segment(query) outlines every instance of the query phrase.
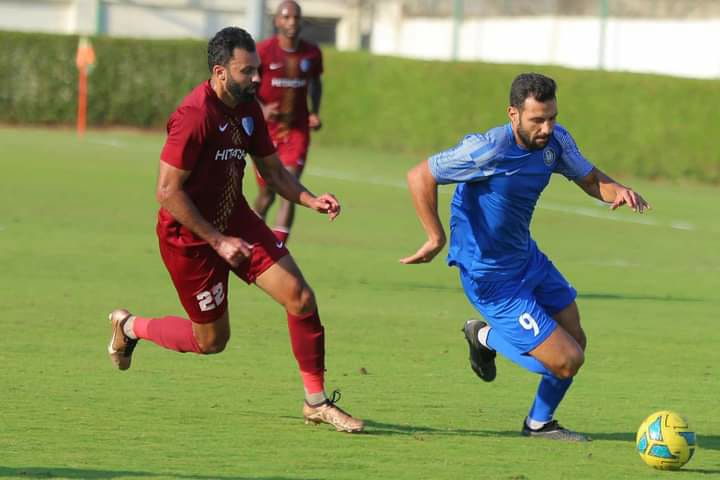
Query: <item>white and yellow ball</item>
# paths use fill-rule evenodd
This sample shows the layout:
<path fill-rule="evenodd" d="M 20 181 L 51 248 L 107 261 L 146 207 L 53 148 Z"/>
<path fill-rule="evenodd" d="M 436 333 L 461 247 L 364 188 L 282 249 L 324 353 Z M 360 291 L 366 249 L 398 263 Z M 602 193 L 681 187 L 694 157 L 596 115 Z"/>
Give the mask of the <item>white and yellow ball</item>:
<path fill-rule="evenodd" d="M 670 411 L 658 411 L 646 418 L 639 427 L 636 437 L 636 448 L 642 459 L 646 464 L 656 469 L 671 470 L 679 469 L 691 459 L 696 449 L 696 438 L 686 419 L 677 413 Z"/>

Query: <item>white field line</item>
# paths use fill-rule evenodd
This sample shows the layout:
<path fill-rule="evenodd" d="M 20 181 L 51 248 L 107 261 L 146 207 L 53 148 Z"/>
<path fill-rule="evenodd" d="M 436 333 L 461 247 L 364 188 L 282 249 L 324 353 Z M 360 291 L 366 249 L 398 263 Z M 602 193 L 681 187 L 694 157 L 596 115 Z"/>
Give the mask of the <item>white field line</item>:
<path fill-rule="evenodd" d="M 614 214 L 609 210 L 609 206 L 598 202 L 599 208 L 595 209 L 573 206 L 563 205 L 551 202 L 544 201 L 539 204 L 539 208 L 565 213 L 601 219 L 654 226 L 667 226 L 674 229 L 689 230 L 695 230 L 694 226 L 686 222 L 672 222 L 669 224 L 664 224 L 651 218 L 638 216 L 630 217 Z"/>
<path fill-rule="evenodd" d="M 345 172 L 313 167 L 312 170 L 307 172 L 307 175 L 339 180 L 350 181 L 348 182 L 359 183 L 398 188 L 407 189 L 407 183 L 403 180 L 393 180 L 386 177 L 378 176 L 374 176 L 362 177 L 361 175 Z"/>
<path fill-rule="evenodd" d="M 604 212 L 600 210 L 583 207 L 577 207 L 547 202 L 541 202 L 538 208 L 559 212 L 614 221 L 664 227 L 680 230 L 687 230 L 692 231 L 696 229 L 694 225 L 685 221 L 674 221 L 669 224 L 664 224 L 650 218 L 642 217 L 625 217 L 617 215 L 611 215 L 609 211 Z M 402 180 L 396 180 L 381 176 L 362 177 L 354 173 L 318 168 L 314 168 L 305 175 L 373 185 L 407 189 L 406 181 Z M 127 143 L 112 139 L 88 139 L 87 142 L 119 148 L 127 148 Z M 604 204 L 598 203 L 603 208 L 607 208 Z"/>
<path fill-rule="evenodd" d="M 660 227 L 668 227 L 674 229 L 692 231 L 696 229 L 694 225 L 685 221 L 673 221 L 668 224 L 660 222 L 652 218 L 638 216 L 630 217 L 614 214 L 609 211 L 609 206 L 597 201 L 598 208 L 591 208 L 560 204 L 541 200 L 537 208 L 582 216 L 614 221 Z M 361 175 L 326 169 L 312 168 L 306 175 L 359 183 L 407 189 L 406 181 L 394 180 L 379 176 L 362 177 Z M 446 193 L 452 193 L 446 189 Z"/>

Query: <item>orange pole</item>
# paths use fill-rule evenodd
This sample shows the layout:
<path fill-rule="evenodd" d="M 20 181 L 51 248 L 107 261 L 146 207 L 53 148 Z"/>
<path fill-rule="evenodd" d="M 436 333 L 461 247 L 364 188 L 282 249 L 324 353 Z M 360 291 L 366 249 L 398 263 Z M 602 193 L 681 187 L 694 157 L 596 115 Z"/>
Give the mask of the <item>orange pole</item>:
<path fill-rule="evenodd" d="M 77 123 L 77 130 L 78 136 L 82 137 L 84 135 L 86 126 L 87 104 L 87 67 L 83 66 L 79 68 L 78 102 Z"/>

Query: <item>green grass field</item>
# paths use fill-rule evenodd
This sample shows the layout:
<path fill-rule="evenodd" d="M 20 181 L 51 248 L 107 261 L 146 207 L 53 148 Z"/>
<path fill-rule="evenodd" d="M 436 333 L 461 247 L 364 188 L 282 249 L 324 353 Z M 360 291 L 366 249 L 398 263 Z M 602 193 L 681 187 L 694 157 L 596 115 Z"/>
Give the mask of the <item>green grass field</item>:
<path fill-rule="evenodd" d="M 428 266 L 402 266 L 396 261 L 419 247 L 424 238 L 404 186 L 404 172 L 421 158 L 315 145 L 304 181 L 314 192 L 332 191 L 343 201 L 343 215 L 333 224 L 308 211 L 301 211 L 289 246 L 319 298 L 328 344 L 328 386 L 343 389 L 342 407 L 367 420 L 367 434 L 348 435 L 302 424 L 302 387 L 290 349 L 283 311 L 255 288 L 235 280 L 230 291 L 233 337 L 225 353 L 210 358 L 178 354 L 145 342 L 138 346 L 130 372 L 115 372 L 107 357 L 108 311 L 121 305 L 146 316 L 183 313 L 156 249 L 154 184 L 161 134 L 91 131 L 81 143 L 70 130 L 0 129 L 0 300 L 0 364 L 0 478 L 148 479 L 518 479 L 720 478 L 720 386 L 716 372 L 720 299 L 720 189 L 704 186 L 651 183 L 623 178 L 646 196 L 655 209 L 642 218 L 624 210 L 611 214 L 564 179 L 555 179 L 542 198 L 533 224 L 535 239 L 580 291 L 578 301 L 589 342 L 587 361 L 557 415 L 562 424 L 591 434 L 595 442 L 579 445 L 524 439 L 517 434 L 539 378 L 501 359 L 496 382 L 484 385 L 470 371 L 460 325 L 473 314 L 454 272 L 440 258 Z M 647 415 L 658 409 L 675 409 L 689 418 L 698 435 L 700 449 L 681 474 L 655 472 L 642 464 L 634 449 L 634 430 Z M 451 190 L 442 188 L 441 209 L 446 218 Z M 245 195 L 254 197 L 254 183 L 248 169 Z"/>

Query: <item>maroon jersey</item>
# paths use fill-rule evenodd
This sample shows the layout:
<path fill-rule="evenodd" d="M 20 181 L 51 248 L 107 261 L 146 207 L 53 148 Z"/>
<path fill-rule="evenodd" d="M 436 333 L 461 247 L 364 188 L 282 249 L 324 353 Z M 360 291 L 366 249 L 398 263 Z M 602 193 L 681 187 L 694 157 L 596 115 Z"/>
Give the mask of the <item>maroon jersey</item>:
<path fill-rule="evenodd" d="M 244 220 L 250 209 L 241 190 L 247 153 L 263 158 L 274 153 L 275 149 L 269 135 L 260 106 L 256 101 L 241 102 L 233 109 L 221 102 L 207 81 L 196 87 L 183 101 L 171 116 L 167 124 L 168 135 L 160 157 L 165 162 L 179 169 L 193 172 L 182 187 L 204 218 L 225 234 L 241 236 Z M 175 246 L 182 247 L 202 245 L 207 243 L 181 224 L 165 209 L 161 208 L 158 214 L 157 232 L 161 239 Z"/>
<path fill-rule="evenodd" d="M 310 79 L 320 76 L 323 72 L 323 64 L 321 50 L 315 45 L 300 39 L 297 49 L 291 53 L 281 48 L 276 35 L 257 44 L 257 50 L 261 63 L 260 69 L 261 81 L 258 97 L 265 104 L 278 102 L 280 115 L 278 121 L 269 122 L 272 131 L 279 127 L 304 129 L 308 129 L 308 113 L 307 101 L 308 83 Z"/>

